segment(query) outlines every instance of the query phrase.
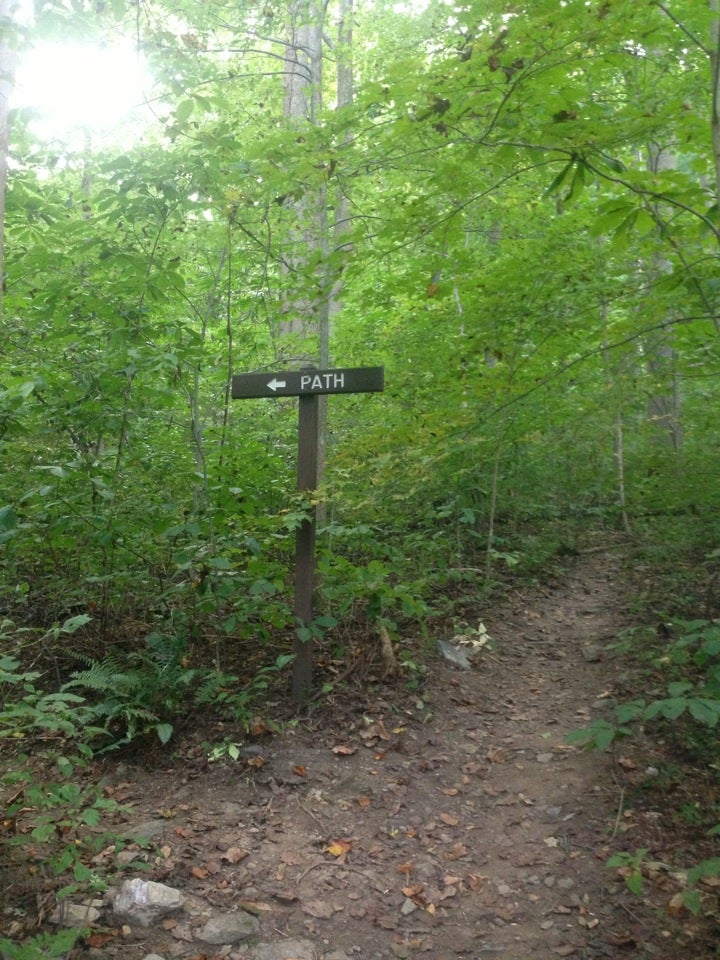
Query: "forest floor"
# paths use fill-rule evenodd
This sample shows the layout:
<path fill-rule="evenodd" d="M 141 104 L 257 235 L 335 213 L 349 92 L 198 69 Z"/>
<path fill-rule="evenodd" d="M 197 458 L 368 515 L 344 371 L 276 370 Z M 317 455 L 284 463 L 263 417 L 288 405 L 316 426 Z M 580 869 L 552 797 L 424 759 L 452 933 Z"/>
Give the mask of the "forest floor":
<path fill-rule="evenodd" d="M 182 890 L 189 898 L 183 912 L 145 928 L 116 920 L 107 906 L 78 955 L 139 960 L 152 953 L 168 960 L 225 957 L 235 960 L 387 960 L 391 958 L 548 960 L 554 957 L 704 960 L 716 955 L 718 929 L 707 916 L 698 920 L 677 904 L 682 883 L 675 871 L 698 858 L 683 827 L 663 805 L 658 779 L 668 760 L 663 745 L 640 739 L 601 753 L 568 746 L 566 735 L 607 712 L 614 698 L 625 699 L 629 668 L 611 648 L 628 623 L 620 555 L 612 547 L 587 551 L 550 585 L 522 591 L 482 617 L 492 641 L 469 671 L 437 657 L 422 688 L 409 691 L 404 680 L 344 694 L 279 734 L 258 738 L 238 761 L 207 762 L 207 747 L 191 737 L 171 756 L 105 761 L 106 794 L 126 806 L 112 827 L 121 835 L 149 840 L 122 853 L 147 864 L 142 876 Z M 223 918 L 240 910 L 258 919 L 253 941 L 213 946 L 196 938 L 209 916 Z M 630 893 L 620 872 L 605 865 L 611 853 L 648 848 L 641 894 Z M 5 882 L 6 905 L 14 889 Z"/>

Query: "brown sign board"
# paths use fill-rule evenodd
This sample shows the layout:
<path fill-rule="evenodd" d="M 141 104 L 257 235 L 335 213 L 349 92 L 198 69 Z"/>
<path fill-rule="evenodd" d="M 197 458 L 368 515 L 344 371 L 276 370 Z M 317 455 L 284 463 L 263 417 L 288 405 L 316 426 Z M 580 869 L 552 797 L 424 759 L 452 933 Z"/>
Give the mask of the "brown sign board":
<path fill-rule="evenodd" d="M 362 367 L 361 368 L 311 369 L 270 373 L 257 373 L 236 375 L 232 377 L 232 399 L 293 396 L 367 392 L 381 392 L 384 388 L 384 367 Z"/>

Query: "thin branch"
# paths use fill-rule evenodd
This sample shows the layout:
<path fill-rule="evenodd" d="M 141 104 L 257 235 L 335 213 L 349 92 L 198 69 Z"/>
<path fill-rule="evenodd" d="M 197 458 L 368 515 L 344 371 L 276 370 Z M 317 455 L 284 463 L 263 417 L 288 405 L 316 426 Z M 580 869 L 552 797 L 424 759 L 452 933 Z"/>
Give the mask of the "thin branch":
<path fill-rule="evenodd" d="M 620 177 L 616 177 L 600 169 L 583 157 L 582 161 L 584 165 L 602 179 L 619 185 L 633 193 L 644 198 L 650 198 L 655 201 L 667 204 L 685 212 L 698 219 L 709 229 L 720 245 L 720 231 L 705 214 L 681 201 L 662 193 L 637 186 Z"/>
<path fill-rule="evenodd" d="M 655 0 L 655 5 L 707 56 L 711 55 L 710 49 L 681 22 L 660 0 Z"/>
<path fill-rule="evenodd" d="M 582 355 L 567 363 L 526 390 L 495 408 L 490 412 L 483 422 L 487 422 L 501 412 L 523 401 L 536 392 L 562 377 L 571 369 L 585 362 L 610 350 L 615 350 L 641 339 L 650 333 L 697 321 L 706 320 L 714 323 L 717 319 L 714 315 L 702 315 L 668 319 L 642 329 L 620 340 L 600 345 L 591 349 Z M 459 434 L 463 432 L 464 428 L 455 432 Z"/>

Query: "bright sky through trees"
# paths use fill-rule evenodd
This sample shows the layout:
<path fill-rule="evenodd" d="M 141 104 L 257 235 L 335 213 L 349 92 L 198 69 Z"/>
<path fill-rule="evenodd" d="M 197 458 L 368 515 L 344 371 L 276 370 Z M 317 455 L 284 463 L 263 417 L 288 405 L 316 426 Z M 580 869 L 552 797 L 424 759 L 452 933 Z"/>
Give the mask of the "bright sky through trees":
<path fill-rule="evenodd" d="M 133 137 L 138 133 L 137 118 L 144 113 L 147 117 L 147 109 L 144 105 L 146 93 L 152 82 L 138 59 L 132 43 L 125 41 L 106 45 L 71 43 L 39 43 L 23 55 L 18 65 L 14 103 L 15 107 L 30 107 L 37 111 L 36 131 L 44 138 L 67 140 L 87 131 L 94 135 L 104 136 L 134 120 Z"/>

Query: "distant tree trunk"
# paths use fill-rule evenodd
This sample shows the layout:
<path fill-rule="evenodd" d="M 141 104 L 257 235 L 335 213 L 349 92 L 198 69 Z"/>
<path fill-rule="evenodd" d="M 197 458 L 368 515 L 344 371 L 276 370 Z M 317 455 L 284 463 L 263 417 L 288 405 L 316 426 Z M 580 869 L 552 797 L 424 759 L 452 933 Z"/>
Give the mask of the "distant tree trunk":
<path fill-rule="evenodd" d="M 712 145 L 714 162 L 715 184 L 716 199 L 720 202 L 720 0 L 710 0 L 709 6 L 711 13 L 711 29 L 709 55 L 711 70 L 711 101 L 712 105 L 711 120 Z"/>
<path fill-rule="evenodd" d="M 651 423 L 659 427 L 675 452 L 679 451 L 683 441 L 680 394 L 674 340 L 674 330 L 672 326 L 668 326 L 646 339 L 647 369 L 653 381 L 648 402 L 648 417 Z M 653 142 L 648 145 L 647 168 L 652 173 L 676 169 L 676 156 L 673 148 Z M 648 266 L 651 282 L 670 270 L 669 264 L 659 255 Z"/>
<path fill-rule="evenodd" d="M 351 105 L 354 99 L 354 75 L 352 46 L 353 38 L 353 0 L 340 0 L 337 36 L 338 47 L 337 51 L 336 98 L 337 109 L 340 110 Z M 338 186 L 334 213 L 333 236 L 334 249 L 336 253 L 343 251 L 349 252 L 349 245 L 343 240 L 350 228 L 349 198 L 342 186 Z M 330 295 L 328 300 L 329 310 L 329 324 L 340 308 L 339 298 L 342 288 L 341 274 L 343 263 L 337 260 L 330 273 L 329 280 Z M 329 363 L 329 348 L 330 330 L 328 330 L 327 355 L 326 359 Z M 348 132 L 344 141 L 349 142 L 350 136 Z"/>
<path fill-rule="evenodd" d="M 307 265 L 320 254 L 321 267 L 327 256 L 327 218 L 325 185 L 319 178 L 316 184 L 301 184 L 290 192 L 294 195 L 285 202 L 294 217 L 294 223 L 289 233 L 284 263 L 287 288 L 282 308 L 284 317 L 281 327 L 283 333 L 296 335 L 300 339 L 301 360 L 317 360 L 327 348 L 327 329 L 323 330 L 320 313 L 325 294 L 322 273 L 307 276 Z M 316 0 L 292 0 L 289 4 L 284 85 L 284 115 L 299 137 L 303 137 L 303 128 L 317 125 L 322 107 L 322 83 L 324 4 Z M 319 340 L 321 345 L 310 352 L 308 340 Z"/>
<path fill-rule="evenodd" d="M 321 368 L 331 367 L 331 355 L 330 348 L 333 320 L 341 310 L 342 277 L 345 255 L 349 254 L 350 248 L 345 237 L 350 228 L 349 198 L 342 186 L 337 181 L 332 232 L 333 257 L 327 260 L 324 266 L 323 290 L 324 294 L 319 311 L 319 363 Z M 354 98 L 354 80 L 352 47 L 353 31 L 353 0 L 340 0 L 338 13 L 336 61 L 336 109 L 340 110 L 351 105 Z M 318 475 L 320 479 L 324 476 L 327 457 L 328 429 L 327 396 L 319 397 L 319 426 Z M 327 516 L 327 504 L 321 501 L 318 505 L 318 524 L 325 524 Z M 348 132 L 344 142 L 348 142 L 351 136 Z"/>
<path fill-rule="evenodd" d="M 618 504 L 623 528 L 626 533 L 632 533 L 627 507 L 624 441 L 624 422 L 622 388 L 625 377 L 622 367 L 622 359 L 613 362 L 611 352 L 608 348 L 607 322 L 608 318 L 608 301 L 603 298 L 600 306 L 603 334 L 603 354 L 608 394 L 611 406 L 614 407 L 613 434 L 613 451 L 615 466 L 616 487 Z"/>
<path fill-rule="evenodd" d="M 14 14 L 17 7 L 17 0 L 0 0 L 0 315 L 2 311 L 2 303 L 5 284 L 4 261 L 4 245 L 5 201 L 7 186 L 9 139 L 9 102 L 14 80 L 15 60 L 15 50 L 11 40 Z"/>

